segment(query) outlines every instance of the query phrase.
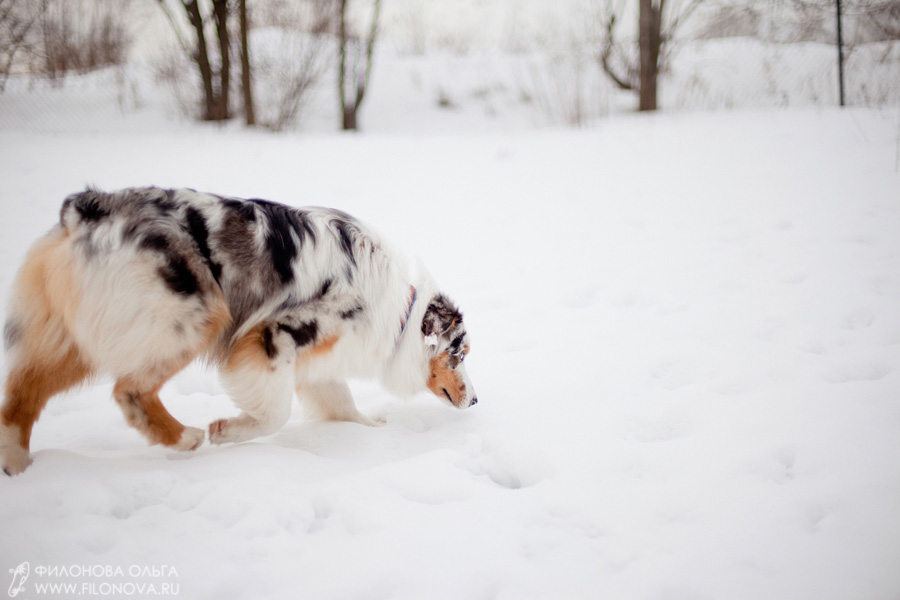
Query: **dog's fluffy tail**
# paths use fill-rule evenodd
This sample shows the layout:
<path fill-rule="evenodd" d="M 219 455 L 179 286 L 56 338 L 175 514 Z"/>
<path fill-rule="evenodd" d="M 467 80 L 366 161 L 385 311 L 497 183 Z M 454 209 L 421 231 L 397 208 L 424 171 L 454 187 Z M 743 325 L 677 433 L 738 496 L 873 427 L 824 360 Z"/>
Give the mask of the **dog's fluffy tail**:
<path fill-rule="evenodd" d="M 8 308 L 3 337 L 9 368 L 13 367 L 23 352 L 33 358 L 39 357 L 46 362 L 53 362 L 68 352 L 73 344 L 71 328 L 79 288 L 73 278 L 73 257 L 70 237 L 62 228 L 55 228 L 32 247 L 15 279 Z"/>
<path fill-rule="evenodd" d="M 3 333 L 7 371 L 3 391 L 3 403 L 0 407 L 0 458 L 3 470 L 9 474 L 16 474 L 25 469 L 30 461 L 28 451 L 32 426 L 50 397 L 80 383 L 91 375 L 92 368 L 77 345 L 72 328 L 75 302 L 78 292 L 73 280 L 71 243 L 69 237 L 61 228 L 56 228 L 31 249 L 15 280 Z"/>

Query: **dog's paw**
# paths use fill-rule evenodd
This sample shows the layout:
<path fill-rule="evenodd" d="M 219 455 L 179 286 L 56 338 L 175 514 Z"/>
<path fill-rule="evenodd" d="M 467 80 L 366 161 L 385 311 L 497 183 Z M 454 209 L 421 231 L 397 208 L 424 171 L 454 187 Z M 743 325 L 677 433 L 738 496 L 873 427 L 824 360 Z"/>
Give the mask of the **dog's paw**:
<path fill-rule="evenodd" d="M 234 441 L 234 435 L 233 428 L 229 428 L 230 419 L 220 419 L 210 424 L 208 428 L 209 439 L 212 444 L 221 444 Z"/>
<path fill-rule="evenodd" d="M 19 428 L 12 426 L 8 426 L 0 424 L 0 467 L 5 474 L 10 476 L 17 475 L 25 471 L 32 462 L 28 449 L 22 447 L 19 441 Z"/>
<path fill-rule="evenodd" d="M 201 446 L 205 439 L 205 432 L 201 429 L 190 427 L 186 427 L 179 442 L 172 446 L 175 449 L 179 451 L 191 451 L 195 450 Z"/>
<path fill-rule="evenodd" d="M 373 418 L 369 417 L 358 411 L 356 414 L 347 416 L 344 420 L 357 423 L 369 427 L 381 427 L 386 425 L 386 419 L 377 417 Z"/>
<path fill-rule="evenodd" d="M 366 417 L 366 421 L 362 424 L 372 427 L 383 427 L 388 423 L 384 417 L 376 417 L 372 418 Z"/>
<path fill-rule="evenodd" d="M 360 412 L 354 408 L 353 410 L 333 411 L 323 415 L 317 415 L 324 420 L 338 422 L 346 422 L 355 423 L 370 427 L 378 427 L 386 425 L 386 420 L 383 418 L 371 418 Z"/>
<path fill-rule="evenodd" d="M 33 462 L 28 451 L 17 445 L 7 447 L 3 449 L 1 465 L 3 471 L 7 476 L 12 476 L 20 474 L 26 470 Z"/>

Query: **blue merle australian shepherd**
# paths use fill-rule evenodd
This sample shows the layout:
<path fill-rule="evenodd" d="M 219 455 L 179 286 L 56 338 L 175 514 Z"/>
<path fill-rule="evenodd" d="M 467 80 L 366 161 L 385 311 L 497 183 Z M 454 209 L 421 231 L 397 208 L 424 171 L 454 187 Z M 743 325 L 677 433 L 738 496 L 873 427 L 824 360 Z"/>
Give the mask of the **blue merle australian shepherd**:
<path fill-rule="evenodd" d="M 0 459 L 6 474 L 19 474 L 30 464 L 29 449 L 32 427 L 50 397 L 100 374 L 115 378 L 113 394 L 127 421 L 150 441 L 179 450 L 194 450 L 203 443 L 206 431 L 181 425 L 165 408 L 157 395 L 164 383 L 196 358 L 204 358 L 219 368 L 225 388 L 242 412 L 237 417 L 215 421 L 207 427 L 211 443 L 239 442 L 277 431 L 288 419 L 294 392 L 322 418 L 376 424 L 357 410 L 346 382 L 347 377 L 378 377 L 388 390 L 405 396 L 426 389 L 455 407 L 465 408 L 478 402 L 463 365 L 470 346 L 460 312 L 426 275 L 412 282 L 405 262 L 370 230 L 343 211 L 321 208 L 293 208 L 267 201 L 226 198 L 189 190 L 142 188 L 106 193 L 90 189 L 65 199 L 58 224 L 31 249 L 15 280 L 4 331 L 8 371 L 0 417 Z"/>

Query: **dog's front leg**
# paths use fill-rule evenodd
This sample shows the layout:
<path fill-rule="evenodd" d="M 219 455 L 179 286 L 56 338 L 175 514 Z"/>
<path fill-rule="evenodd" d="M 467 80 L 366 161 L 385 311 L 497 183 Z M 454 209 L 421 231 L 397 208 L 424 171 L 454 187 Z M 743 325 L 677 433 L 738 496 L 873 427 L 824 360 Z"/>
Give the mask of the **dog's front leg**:
<path fill-rule="evenodd" d="M 359 412 L 354 402 L 350 389 L 346 382 L 330 382 L 304 382 L 298 383 L 296 390 L 301 403 L 305 404 L 315 417 L 327 420 L 355 422 L 367 426 L 379 426 L 384 425 L 384 421 L 376 421 Z"/>
<path fill-rule="evenodd" d="M 270 366 L 249 363 L 222 371 L 222 380 L 224 386 L 237 406 L 242 409 L 242 413 L 237 417 L 215 421 L 209 427 L 209 438 L 211 443 L 216 444 L 231 442 L 239 442 L 270 434 L 280 429 L 289 418 L 293 393 L 293 369 L 290 363 Z"/>

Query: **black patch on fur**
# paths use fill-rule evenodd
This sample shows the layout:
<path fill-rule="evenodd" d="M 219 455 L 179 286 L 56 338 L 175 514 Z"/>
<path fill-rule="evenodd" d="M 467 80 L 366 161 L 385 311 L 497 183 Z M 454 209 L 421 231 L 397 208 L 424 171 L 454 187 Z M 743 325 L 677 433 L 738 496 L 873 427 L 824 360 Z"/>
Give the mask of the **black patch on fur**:
<path fill-rule="evenodd" d="M 92 194 L 85 193 L 79 196 L 74 200 L 75 208 L 81 217 L 82 220 L 92 222 L 98 221 L 109 216 L 111 211 L 101 206 L 97 198 Z"/>
<path fill-rule="evenodd" d="M 212 260 L 211 251 L 208 241 L 209 233 L 205 219 L 201 213 L 193 207 L 189 207 L 186 212 L 185 216 L 189 232 L 197 245 L 198 249 L 205 260 L 216 282 L 220 283 L 222 269 L 221 265 Z"/>
<path fill-rule="evenodd" d="M 199 292 L 199 282 L 183 257 L 176 255 L 169 255 L 167 258 L 167 264 L 160 268 L 159 272 L 168 286 L 173 292 L 184 295 L 191 295 Z"/>
<path fill-rule="evenodd" d="M 263 330 L 263 343 L 266 354 L 270 360 L 275 359 L 277 356 L 278 352 L 277 348 L 274 344 L 273 338 L 273 334 L 271 328 L 267 327 Z"/>
<path fill-rule="evenodd" d="M 178 208 L 178 204 L 172 201 L 165 199 L 158 199 L 153 201 L 152 200 L 152 205 L 157 211 L 161 215 L 166 215 L 177 210 Z"/>
<path fill-rule="evenodd" d="M 321 300 L 326 296 L 330 289 L 333 284 L 333 279 L 326 279 L 318 291 L 310 300 L 311 301 Z"/>
<path fill-rule="evenodd" d="M 163 234 L 152 233 L 147 235 L 140 241 L 140 247 L 144 249 L 166 253 L 170 244 L 168 240 Z"/>
<path fill-rule="evenodd" d="M 196 276 L 190 269 L 184 257 L 170 250 L 170 242 L 164 235 L 157 233 L 148 233 L 140 242 L 141 248 L 162 253 L 167 263 L 158 269 L 160 275 L 171 290 L 177 294 L 191 295 L 199 292 L 199 282 Z"/>
<path fill-rule="evenodd" d="M 282 284 L 287 285 L 293 281 L 294 277 L 294 273 L 292 264 L 297 255 L 297 248 L 288 233 L 286 236 L 284 231 L 272 232 L 267 236 L 266 243 L 267 249 L 271 255 L 272 263 L 274 269 L 278 275 Z"/>
<path fill-rule="evenodd" d="M 464 335 L 458 335 L 451 343 L 449 347 L 452 354 L 458 354 L 461 350 L 461 344 L 464 338 Z"/>
<path fill-rule="evenodd" d="M 341 249 L 353 266 L 356 266 L 356 261 L 353 249 L 353 233 L 355 229 L 348 220 L 340 219 L 334 219 L 330 222 L 335 228 L 338 234 Z"/>
<path fill-rule="evenodd" d="M 350 320 L 356 317 L 356 315 L 362 312 L 363 308 L 360 304 L 348 310 L 344 311 L 340 313 L 340 317 L 344 320 Z"/>
<path fill-rule="evenodd" d="M 248 201 L 265 215 L 269 225 L 265 240 L 266 246 L 271 258 L 273 267 L 283 285 L 291 283 L 294 278 L 293 262 L 299 253 L 298 243 L 302 246 L 307 240 L 315 242 L 315 233 L 304 212 L 279 204 L 264 200 L 255 199 Z"/>
<path fill-rule="evenodd" d="M 243 220 L 254 222 L 256 219 L 255 209 L 251 203 L 233 199 L 220 198 L 220 199 L 225 207 L 237 213 Z"/>
<path fill-rule="evenodd" d="M 318 326 L 316 321 L 311 321 L 306 323 L 301 323 L 297 328 L 282 323 L 278 324 L 278 329 L 287 333 L 292 337 L 297 347 L 307 346 L 314 341 L 318 332 Z"/>
<path fill-rule="evenodd" d="M 132 203 L 132 205 L 141 207 L 141 208 L 154 211 L 158 216 L 166 216 L 175 211 L 179 208 L 179 204 L 174 200 L 176 190 L 170 189 L 163 189 L 153 187 L 141 191 L 145 193 L 141 199 Z"/>
<path fill-rule="evenodd" d="M 8 351 L 15 345 L 16 345 L 21 338 L 22 332 L 20 325 L 12 320 L 8 320 L 5 324 L 3 332 L 3 338 L 4 350 Z"/>

